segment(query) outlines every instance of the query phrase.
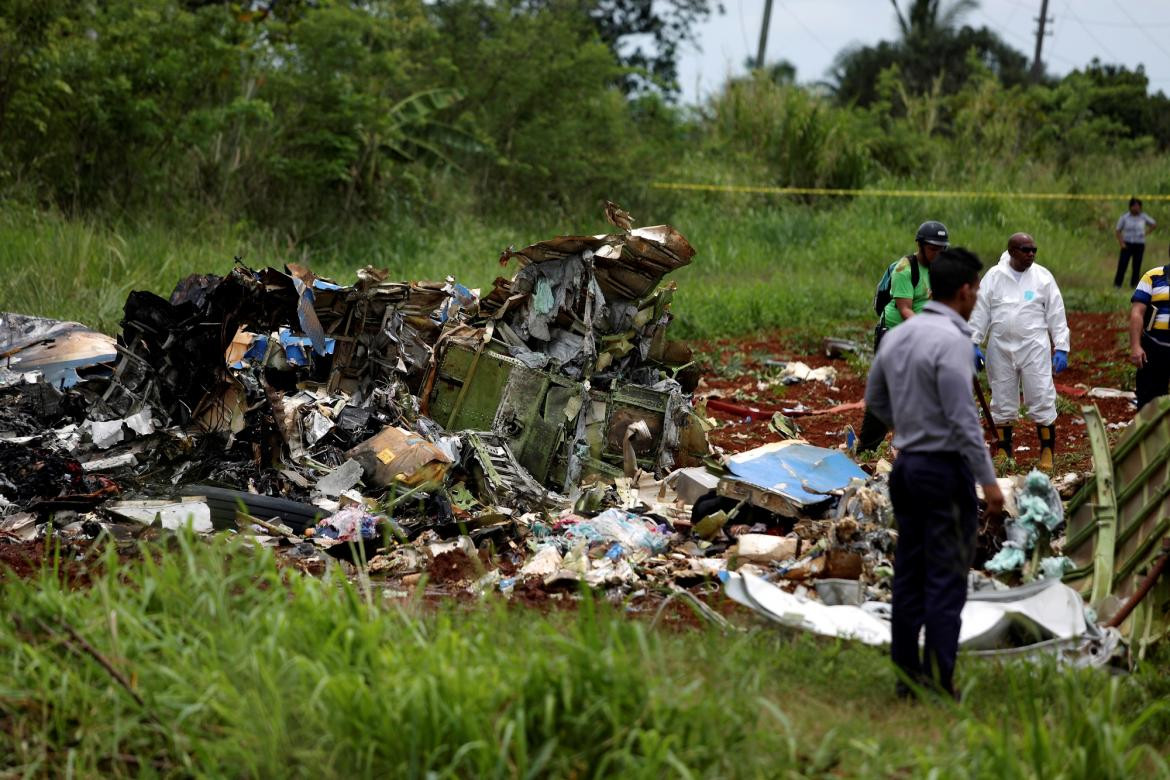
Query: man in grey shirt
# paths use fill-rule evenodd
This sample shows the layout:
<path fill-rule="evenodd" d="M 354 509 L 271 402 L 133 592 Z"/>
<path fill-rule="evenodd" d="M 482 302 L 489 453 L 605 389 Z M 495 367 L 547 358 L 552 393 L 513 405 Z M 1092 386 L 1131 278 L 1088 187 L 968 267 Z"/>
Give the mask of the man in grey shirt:
<path fill-rule="evenodd" d="M 866 391 L 866 407 L 894 429 L 893 446 L 899 451 L 889 483 L 899 535 L 896 554 L 892 606 L 892 659 L 904 676 L 898 687 L 899 695 L 910 695 L 916 686 L 933 687 L 954 696 L 953 679 L 962 609 L 966 601 L 968 572 L 974 560 L 978 520 L 975 481 L 983 486 L 988 520 L 1002 517 L 1003 499 L 983 436 L 973 395 L 974 366 L 971 359 L 971 330 L 967 323 L 976 303 L 981 263 L 973 253 L 956 247 L 940 254 L 931 265 L 932 299 L 918 315 L 887 334 L 871 368 Z M 925 627 L 925 642 L 920 651 L 919 635 Z"/>
<path fill-rule="evenodd" d="M 1141 199 L 1134 197 L 1129 200 L 1127 212 L 1123 213 L 1116 224 L 1115 233 L 1120 249 L 1117 271 L 1114 280 L 1114 287 L 1118 289 L 1122 287 L 1127 266 L 1132 262 L 1132 270 L 1130 288 L 1136 287 L 1142 268 L 1146 237 L 1156 229 L 1158 223 L 1144 211 Z"/>

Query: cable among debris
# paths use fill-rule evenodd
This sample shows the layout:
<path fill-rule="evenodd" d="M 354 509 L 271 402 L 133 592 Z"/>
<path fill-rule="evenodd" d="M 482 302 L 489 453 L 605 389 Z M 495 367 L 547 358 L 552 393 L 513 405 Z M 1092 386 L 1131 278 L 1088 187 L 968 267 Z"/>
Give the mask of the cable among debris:
<path fill-rule="evenodd" d="M 667 606 L 677 597 L 689 602 L 698 615 L 705 618 L 725 631 L 730 630 L 741 630 L 733 625 L 700 599 L 687 591 L 678 589 L 666 597 L 659 606 L 651 622 L 651 628 L 656 628 Z"/>

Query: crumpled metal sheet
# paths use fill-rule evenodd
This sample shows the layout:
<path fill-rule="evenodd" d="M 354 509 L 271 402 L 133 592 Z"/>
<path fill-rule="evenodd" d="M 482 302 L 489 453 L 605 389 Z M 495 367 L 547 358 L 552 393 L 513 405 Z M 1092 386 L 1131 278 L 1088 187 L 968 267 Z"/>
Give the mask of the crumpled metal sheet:
<path fill-rule="evenodd" d="M 639 299 L 653 291 L 665 275 L 690 263 L 695 253 L 694 249 L 679 232 L 670 226 L 661 225 L 635 229 L 627 233 L 595 236 L 563 236 L 535 244 L 520 250 L 505 250 L 500 259 L 502 265 L 515 258 L 522 266 L 563 259 L 589 251 L 592 255 L 598 283 L 606 298 Z"/>
<path fill-rule="evenodd" d="M 94 331 L 81 324 L 13 313 L 0 313 L 0 387 L 24 381 L 24 374 L 35 373 L 52 386 L 70 388 L 82 380 L 78 372 L 112 363 L 117 356 L 115 339 Z"/>
<path fill-rule="evenodd" d="M 1108 663 L 1117 644 L 1116 633 L 1102 630 L 1086 621 L 1084 602 L 1077 592 L 1056 580 L 1045 580 L 1003 591 L 979 591 L 970 593 L 961 615 L 960 648 L 987 656 L 1019 654 L 1022 649 L 1051 652 L 1078 665 L 1101 665 Z M 731 599 L 773 621 L 798 630 L 880 646 L 890 643 L 889 604 L 869 603 L 863 606 L 839 605 L 833 606 L 789 593 L 753 574 L 724 571 L 719 574 L 726 593 Z"/>
<path fill-rule="evenodd" d="M 865 480 L 868 476 L 843 452 L 814 446 L 797 440 L 770 443 L 749 451 L 739 453 L 728 458 L 726 467 L 730 475 L 742 482 L 779 495 L 796 506 L 801 508 L 825 502 L 830 498 L 832 491 L 841 490 L 849 486 L 851 480 L 856 478 Z"/>

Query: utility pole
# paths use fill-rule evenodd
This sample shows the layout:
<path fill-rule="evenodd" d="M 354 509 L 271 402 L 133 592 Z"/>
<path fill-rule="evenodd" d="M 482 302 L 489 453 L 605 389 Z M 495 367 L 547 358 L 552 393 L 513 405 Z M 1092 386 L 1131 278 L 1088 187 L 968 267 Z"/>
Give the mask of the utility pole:
<path fill-rule="evenodd" d="M 1050 24 L 1054 21 L 1047 16 L 1048 0 L 1042 0 L 1041 5 L 1040 16 L 1035 20 L 1038 24 L 1036 36 L 1036 40 L 1035 53 L 1030 75 L 1033 82 L 1039 82 L 1043 73 L 1043 68 L 1041 59 L 1042 45 L 1046 32 L 1046 24 Z M 1051 30 L 1047 32 L 1051 36 Z"/>
<path fill-rule="evenodd" d="M 755 62 L 756 69 L 763 69 L 765 62 L 765 55 L 767 39 L 770 23 L 770 19 L 772 8 L 772 0 L 765 0 L 764 12 L 758 47 L 757 56 Z"/>

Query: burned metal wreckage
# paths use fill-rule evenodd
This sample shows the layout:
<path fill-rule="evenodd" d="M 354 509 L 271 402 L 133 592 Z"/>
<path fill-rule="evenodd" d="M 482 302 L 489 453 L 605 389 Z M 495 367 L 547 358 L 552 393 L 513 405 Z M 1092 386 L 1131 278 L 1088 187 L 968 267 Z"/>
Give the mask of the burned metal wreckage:
<path fill-rule="evenodd" d="M 6 313 L 0 322 L 0 542 L 39 539 L 53 526 L 58 540 L 137 536 L 143 526 L 251 533 L 302 568 L 315 572 L 335 558 L 366 557 L 368 569 L 408 588 L 425 575 L 481 591 L 537 586 L 547 592 L 586 585 L 625 594 L 722 587 L 729 596 L 782 625 L 877 643 L 885 639 L 879 602 L 887 600 L 896 538 L 883 469 L 871 477 L 842 453 L 791 439 L 730 456 L 708 446 L 706 410 L 691 397 L 698 379 L 687 344 L 667 338 L 675 285 L 664 277 L 691 262 L 695 249 L 669 225 L 632 229 L 623 224 L 611 235 L 559 237 L 499 256 L 519 269 L 482 295 L 455 282 L 399 282 L 368 266 L 346 287 L 296 265 L 255 270 L 238 263 L 226 276 L 192 275 L 179 283 L 168 300 L 147 291 L 129 294 L 117 341 L 79 325 Z M 1050 640 L 1081 662 L 1106 662 L 1117 635 L 1089 632 L 1075 607 L 1055 619 L 1027 605 L 1069 602 L 1057 579 L 1041 590 L 986 598 L 974 648 Z"/>
<path fill-rule="evenodd" d="M 451 279 L 439 283 L 390 281 L 386 271 L 363 268 L 352 287 L 335 284 L 298 265 L 254 270 L 239 264 L 225 276 L 193 275 L 180 282 L 168 299 L 141 290 L 129 294 L 118 341 L 75 324 L 5 314 L 1 333 L 5 359 L 0 429 L 6 446 L 20 448 L 30 464 L 43 462 L 34 445 L 49 443 L 81 473 L 115 474 L 130 492 L 153 495 L 163 483 L 175 494 L 209 492 L 195 483 L 249 488 L 248 493 L 315 503 L 322 516 L 363 497 L 353 489 L 361 480 L 368 487 L 428 496 L 448 519 L 454 515 L 444 486 L 450 481 L 480 507 L 501 504 L 524 510 L 550 509 L 592 476 L 617 477 L 699 464 L 708 453 L 704 427 L 686 392 L 690 350 L 666 337 L 673 285 L 660 285 L 666 274 L 689 263 L 695 251 L 679 232 L 664 225 L 599 236 L 562 237 L 500 256 L 521 268 L 482 297 Z M 60 508 L 83 489 L 75 485 L 16 508 L 42 512 Z M 0 482 L 7 501 L 25 494 Z"/>

